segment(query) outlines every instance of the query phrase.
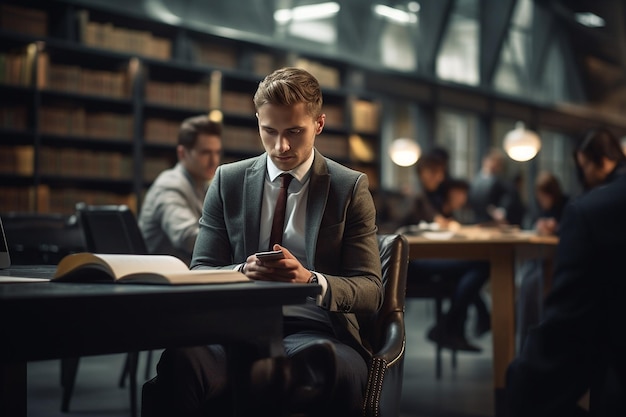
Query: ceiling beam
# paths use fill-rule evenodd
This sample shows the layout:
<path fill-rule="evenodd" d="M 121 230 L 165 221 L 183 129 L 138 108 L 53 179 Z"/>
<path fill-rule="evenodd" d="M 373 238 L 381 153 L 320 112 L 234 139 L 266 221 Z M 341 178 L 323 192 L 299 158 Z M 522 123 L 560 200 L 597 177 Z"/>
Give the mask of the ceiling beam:
<path fill-rule="evenodd" d="M 479 14 L 480 34 L 479 55 L 480 81 L 482 85 L 487 86 L 491 85 L 502 47 L 504 40 L 508 33 L 513 13 L 517 0 L 481 0 Z"/>
<path fill-rule="evenodd" d="M 423 75 L 434 76 L 436 71 L 436 61 L 450 17 L 453 7 L 456 2 L 455 0 L 429 0 L 420 2 L 419 34 L 418 53 L 419 70 Z"/>

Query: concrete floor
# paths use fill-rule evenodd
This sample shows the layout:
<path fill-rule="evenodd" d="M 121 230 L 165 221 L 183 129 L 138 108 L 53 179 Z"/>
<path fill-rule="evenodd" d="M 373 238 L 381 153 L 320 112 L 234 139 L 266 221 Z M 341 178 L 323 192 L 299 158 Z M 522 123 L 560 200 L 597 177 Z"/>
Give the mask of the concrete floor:
<path fill-rule="evenodd" d="M 406 314 L 407 349 L 405 362 L 403 392 L 401 403 L 401 417 L 489 417 L 494 415 L 493 406 L 491 351 L 491 334 L 473 342 L 484 348 L 482 353 L 459 353 L 457 371 L 452 371 L 449 352 L 444 352 L 443 375 L 439 381 L 435 379 L 434 347 L 424 336 L 434 319 L 432 303 L 422 300 L 408 300 Z M 28 417 L 115 417 L 130 416 L 128 389 L 119 388 L 117 384 L 125 356 L 119 354 L 81 358 L 75 390 L 68 415 L 60 412 L 61 391 L 59 370 L 61 365 L 59 360 L 28 363 Z M 139 367 L 142 376 L 145 369 L 146 353 L 141 353 Z M 154 351 L 152 363 L 152 374 L 161 351 Z"/>

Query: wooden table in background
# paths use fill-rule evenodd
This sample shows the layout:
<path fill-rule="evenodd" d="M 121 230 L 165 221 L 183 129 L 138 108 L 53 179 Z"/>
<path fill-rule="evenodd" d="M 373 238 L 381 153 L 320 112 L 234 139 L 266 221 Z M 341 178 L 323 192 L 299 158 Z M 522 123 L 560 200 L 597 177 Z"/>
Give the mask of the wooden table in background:
<path fill-rule="evenodd" d="M 505 233 L 495 230 L 472 227 L 462 228 L 453 238 L 442 240 L 434 240 L 419 236 L 407 236 L 410 248 L 410 259 L 448 259 L 481 260 L 490 262 L 490 282 L 492 302 L 491 318 L 492 322 L 495 411 L 497 417 L 505 416 L 504 397 L 506 369 L 516 354 L 515 341 L 515 270 L 516 262 L 531 259 L 543 259 L 546 280 L 549 280 L 552 270 L 552 263 L 558 241 L 556 237 L 547 236 L 543 237 L 524 232 L 515 232 Z"/>

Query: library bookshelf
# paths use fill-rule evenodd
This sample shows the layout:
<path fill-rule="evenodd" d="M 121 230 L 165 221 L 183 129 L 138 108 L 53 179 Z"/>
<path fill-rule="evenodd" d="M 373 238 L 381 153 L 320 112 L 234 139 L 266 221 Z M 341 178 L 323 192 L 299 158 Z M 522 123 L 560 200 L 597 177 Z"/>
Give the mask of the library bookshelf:
<path fill-rule="evenodd" d="M 250 157 L 263 151 L 258 134 L 252 97 L 260 80 L 271 71 L 285 65 L 301 66 L 316 75 L 323 89 L 327 119 L 326 131 L 315 140 L 317 148 L 328 157 L 367 173 L 374 189 L 379 182 L 379 105 L 375 97 L 346 85 L 352 71 L 359 71 L 345 63 L 248 42 L 237 41 L 180 25 L 173 25 L 120 11 L 88 6 L 67 0 L 40 2 L 29 0 L 7 0 L 0 7 L 0 212 L 73 213 L 77 202 L 92 204 L 127 204 L 137 212 L 146 189 L 158 174 L 175 163 L 175 149 L 178 127 L 185 117 L 219 111 L 223 122 L 224 162 Z"/>

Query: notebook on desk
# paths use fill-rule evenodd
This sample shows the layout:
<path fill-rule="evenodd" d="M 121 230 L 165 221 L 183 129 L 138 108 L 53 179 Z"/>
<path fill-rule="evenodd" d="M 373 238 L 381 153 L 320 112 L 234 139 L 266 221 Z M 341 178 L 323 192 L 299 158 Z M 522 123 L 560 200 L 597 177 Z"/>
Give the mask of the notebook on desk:
<path fill-rule="evenodd" d="M 28 282 L 43 282 L 48 281 L 53 276 L 56 269 L 56 265 L 11 265 L 9 250 L 4 229 L 2 224 L 2 220 L 0 217 L 0 284 L 5 283 Z"/>

